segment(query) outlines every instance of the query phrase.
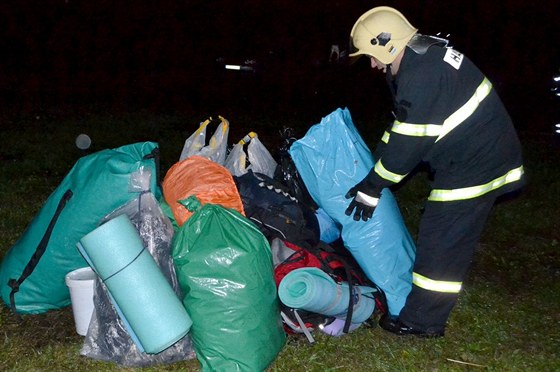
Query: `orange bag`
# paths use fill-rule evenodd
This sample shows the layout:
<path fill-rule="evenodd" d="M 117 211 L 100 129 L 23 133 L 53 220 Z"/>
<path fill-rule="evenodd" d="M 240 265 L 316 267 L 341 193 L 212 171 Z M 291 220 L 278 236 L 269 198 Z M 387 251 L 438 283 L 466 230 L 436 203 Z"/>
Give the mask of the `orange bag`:
<path fill-rule="evenodd" d="M 163 193 L 165 200 L 170 207 L 174 217 L 178 226 L 182 226 L 192 214 L 179 201 L 183 200 L 194 194 L 198 198 L 202 205 L 208 203 L 221 205 L 227 208 L 232 208 L 245 215 L 241 198 L 231 174 L 226 168 L 213 161 L 197 155 L 193 155 L 185 159 L 174 164 L 167 173 L 163 181 Z"/>

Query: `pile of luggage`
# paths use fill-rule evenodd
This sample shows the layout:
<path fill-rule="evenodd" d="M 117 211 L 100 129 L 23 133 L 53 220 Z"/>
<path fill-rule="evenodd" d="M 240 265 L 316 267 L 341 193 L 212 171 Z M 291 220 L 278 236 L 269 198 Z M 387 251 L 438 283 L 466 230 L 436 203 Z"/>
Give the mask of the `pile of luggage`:
<path fill-rule="evenodd" d="M 370 151 L 358 134 L 347 109 L 338 109 L 310 128 L 304 138 L 296 139 L 288 128 L 282 132 L 282 146 L 274 157 L 253 131 L 229 148 L 229 122 L 222 116 L 210 137 L 211 118 L 202 124 L 186 141 L 179 159 L 159 182 L 159 153 L 157 143 L 145 142 L 102 151 L 80 158 L 0 264 L 0 295 L 14 313 L 36 314 L 70 305 L 70 297 L 63 278 L 71 271 L 90 266 L 99 278 L 95 281 L 94 309 L 80 354 L 96 359 L 112 361 L 125 366 L 142 366 L 198 358 L 203 369 L 264 370 L 283 348 L 287 334 L 303 334 L 312 343 L 315 330 L 334 336 L 341 336 L 367 323 L 375 312 L 398 315 L 410 290 L 415 249 L 390 190 L 385 190 L 372 219 L 360 223 L 345 215 L 347 190 L 364 177 L 374 164 Z"/>

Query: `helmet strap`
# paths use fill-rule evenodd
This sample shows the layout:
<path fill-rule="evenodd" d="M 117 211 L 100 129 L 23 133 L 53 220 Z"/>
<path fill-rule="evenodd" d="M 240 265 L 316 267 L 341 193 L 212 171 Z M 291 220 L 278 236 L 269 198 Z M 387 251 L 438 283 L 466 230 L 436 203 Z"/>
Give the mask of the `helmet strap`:
<path fill-rule="evenodd" d="M 391 69 L 392 65 L 393 64 L 387 64 L 386 67 L 386 78 L 389 80 L 393 80 L 393 77 Z"/>
<path fill-rule="evenodd" d="M 390 89 L 393 96 L 394 99 L 396 95 L 395 82 L 395 78 L 392 73 L 391 64 L 387 64 L 386 67 L 386 79 Z"/>

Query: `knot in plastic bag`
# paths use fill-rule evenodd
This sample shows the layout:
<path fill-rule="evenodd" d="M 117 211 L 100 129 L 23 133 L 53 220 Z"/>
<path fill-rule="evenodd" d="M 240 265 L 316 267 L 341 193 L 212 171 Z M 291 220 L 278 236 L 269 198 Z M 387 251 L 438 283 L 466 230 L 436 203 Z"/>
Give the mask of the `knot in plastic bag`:
<path fill-rule="evenodd" d="M 202 207 L 202 203 L 200 201 L 195 195 L 192 195 L 188 197 L 188 198 L 177 201 L 191 212 L 193 213 L 197 211 Z"/>

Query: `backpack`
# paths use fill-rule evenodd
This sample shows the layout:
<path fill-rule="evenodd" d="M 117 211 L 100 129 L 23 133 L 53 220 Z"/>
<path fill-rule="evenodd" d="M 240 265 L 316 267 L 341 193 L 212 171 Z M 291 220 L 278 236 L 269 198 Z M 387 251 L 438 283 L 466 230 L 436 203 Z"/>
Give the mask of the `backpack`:
<path fill-rule="evenodd" d="M 308 244 L 298 245 L 278 239 L 274 239 L 271 245 L 274 267 L 274 276 L 277 287 L 285 276 L 293 270 L 304 267 L 315 267 L 321 269 L 337 282 L 348 282 L 350 291 L 354 285 L 363 285 L 377 289 L 374 293 L 375 309 L 382 314 L 387 313 L 387 307 L 385 297 L 382 291 L 366 277 L 357 263 L 350 254 L 345 254 L 336 244 L 330 245 L 320 241 L 314 246 Z M 291 333 L 304 333 L 311 343 L 313 342 L 308 330 L 322 329 L 333 322 L 336 318 L 299 309 L 293 309 L 281 303 L 281 314 L 286 332 Z M 349 306 L 343 329 L 344 333 L 349 333 L 353 306 Z"/>
<path fill-rule="evenodd" d="M 266 175 L 248 170 L 245 174 L 233 177 L 242 200 L 245 216 L 254 223 L 270 243 L 275 237 L 295 244 L 308 244 L 315 245 L 319 240 L 319 225 L 314 212 L 301 203 L 289 193 L 283 184 Z"/>

